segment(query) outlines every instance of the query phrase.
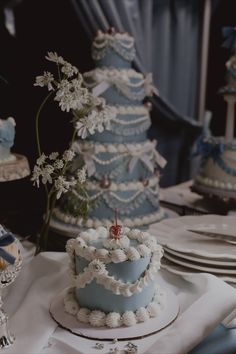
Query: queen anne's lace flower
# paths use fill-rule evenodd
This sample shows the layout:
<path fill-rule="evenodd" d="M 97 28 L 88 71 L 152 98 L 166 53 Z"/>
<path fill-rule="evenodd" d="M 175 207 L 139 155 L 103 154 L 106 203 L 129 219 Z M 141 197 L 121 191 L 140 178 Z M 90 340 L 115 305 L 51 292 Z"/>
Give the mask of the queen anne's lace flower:
<path fill-rule="evenodd" d="M 63 154 L 63 159 L 67 162 L 68 162 L 72 161 L 75 155 L 75 152 L 73 150 L 69 149 L 70 150 L 66 150 Z"/>
<path fill-rule="evenodd" d="M 54 80 L 54 79 L 53 75 L 49 72 L 44 72 L 44 74 L 36 77 L 36 83 L 35 81 L 34 86 L 38 86 L 42 87 L 46 86 L 47 87 L 49 91 L 54 90 L 54 88 L 52 84 Z"/>
<path fill-rule="evenodd" d="M 48 164 L 42 169 L 42 183 L 44 184 L 48 183 L 47 182 L 51 184 L 52 182 L 52 176 L 51 176 L 54 171 L 54 170 L 53 166 L 52 166 Z"/>
<path fill-rule="evenodd" d="M 39 179 L 42 173 L 42 171 L 40 167 L 36 165 L 35 164 L 33 171 L 31 181 L 32 179 L 34 186 L 36 183 L 37 187 L 39 187 L 40 179 Z"/>
<path fill-rule="evenodd" d="M 36 160 L 37 165 L 39 166 L 43 165 L 47 157 L 43 152 L 40 157 Z"/>
<path fill-rule="evenodd" d="M 72 77 L 73 75 L 78 73 L 78 69 L 70 64 L 71 63 L 65 62 L 61 69 L 62 72 L 68 77 Z"/>
<path fill-rule="evenodd" d="M 76 128 L 78 136 L 79 136 L 83 139 L 85 139 L 88 135 L 89 134 L 93 135 L 95 132 L 95 131 L 97 124 L 96 119 L 97 121 L 97 113 L 95 110 L 91 112 L 87 117 L 83 118 L 76 122 Z"/>
<path fill-rule="evenodd" d="M 66 177 L 60 176 L 55 180 L 55 188 L 57 191 L 57 193 L 56 198 L 58 199 L 60 198 L 62 193 L 67 193 L 71 187 L 76 185 L 76 180 L 68 181 L 64 178 Z"/>
<path fill-rule="evenodd" d="M 86 180 L 86 167 L 84 166 L 83 168 L 77 171 L 77 177 L 78 181 L 80 184 L 84 184 Z"/>
<path fill-rule="evenodd" d="M 58 55 L 56 52 L 49 52 L 46 54 L 48 55 L 44 57 L 49 61 L 54 62 L 60 64 L 64 64 L 65 61 L 64 61 L 63 57 L 59 56 Z"/>
<path fill-rule="evenodd" d="M 49 155 L 49 159 L 52 160 L 56 160 L 57 156 L 58 158 L 59 153 L 57 152 L 53 152 Z"/>
<path fill-rule="evenodd" d="M 59 105 L 62 111 L 66 111 L 68 112 L 71 110 L 81 110 L 89 101 L 89 93 L 87 89 L 82 87 L 81 84 L 80 79 L 75 79 L 71 81 L 66 80 L 62 80 L 58 85 L 58 89 L 55 96 L 54 100 L 59 102 Z"/>

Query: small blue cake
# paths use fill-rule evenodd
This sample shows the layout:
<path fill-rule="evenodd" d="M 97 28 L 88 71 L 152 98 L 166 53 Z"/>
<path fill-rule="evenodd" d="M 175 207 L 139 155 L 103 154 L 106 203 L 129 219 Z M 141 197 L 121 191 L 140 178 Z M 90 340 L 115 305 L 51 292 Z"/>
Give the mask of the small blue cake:
<path fill-rule="evenodd" d="M 232 44 L 232 48 L 233 54 L 226 63 L 226 85 L 220 88 L 219 92 L 223 97 L 227 104 L 227 108 L 225 130 L 224 136 L 218 137 L 212 136 L 211 132 L 208 126 L 210 122 L 205 121 L 205 131 L 208 132 L 204 134 L 203 139 L 199 143 L 198 149 L 201 156 L 201 164 L 198 172 L 194 180 L 193 190 L 204 195 L 221 197 L 219 199 L 226 201 L 230 199 L 236 201 L 236 139 L 234 135 L 236 91 L 236 40 L 228 42 Z M 226 33 L 233 33 L 235 37 L 235 29 L 226 27 Z"/>
<path fill-rule="evenodd" d="M 11 117 L 8 118 L 4 120 L 0 119 L 0 163 L 6 162 L 14 159 L 14 158 L 13 154 L 12 156 L 10 150 L 14 143 L 15 133 L 15 120 Z"/>
<path fill-rule="evenodd" d="M 79 321 L 84 323 L 88 323 L 92 326 L 99 327 L 107 326 L 110 327 L 131 326 L 137 323 L 146 321 L 150 318 L 158 316 L 164 307 L 165 299 L 165 294 L 154 281 L 158 272 L 163 251 L 161 246 L 157 244 L 156 239 L 149 234 L 135 229 L 134 230 L 118 225 L 114 225 L 108 229 L 104 227 L 100 227 L 81 232 L 76 239 L 70 239 L 67 243 L 67 251 L 70 257 L 73 286 L 67 292 L 64 299 L 65 311 L 76 316 Z"/>
<path fill-rule="evenodd" d="M 88 228 L 102 226 L 109 227 L 112 223 L 114 209 L 118 207 L 122 223 L 129 227 L 143 227 L 160 220 L 165 216 L 159 204 L 159 182 L 160 168 L 164 167 L 166 161 L 158 152 L 156 148 L 157 142 L 148 140 L 147 131 L 151 125 L 150 114 L 150 103 L 143 104 L 143 98 L 152 95 L 154 89 L 151 83 L 151 75 L 145 76 L 131 68 L 131 62 L 135 56 L 134 38 L 126 33 L 119 33 L 111 30 L 104 33 L 99 30 L 92 44 L 92 56 L 96 64 L 96 68 L 90 72 L 84 73 L 84 85 L 96 95 L 103 97 L 112 110 L 116 112 L 116 116 L 111 118 L 110 129 L 91 135 L 84 140 L 78 140 L 74 147 L 79 157 L 83 156 L 88 172 L 88 182 L 86 186 L 88 195 L 87 199 L 93 204 L 87 220 L 83 221 L 71 212 L 70 201 L 67 194 L 63 197 L 59 207 L 55 209 L 53 219 L 53 227 L 61 231 L 76 235 L 82 227 Z M 75 191 L 73 195 L 78 201 L 78 207 L 86 198 Z"/>

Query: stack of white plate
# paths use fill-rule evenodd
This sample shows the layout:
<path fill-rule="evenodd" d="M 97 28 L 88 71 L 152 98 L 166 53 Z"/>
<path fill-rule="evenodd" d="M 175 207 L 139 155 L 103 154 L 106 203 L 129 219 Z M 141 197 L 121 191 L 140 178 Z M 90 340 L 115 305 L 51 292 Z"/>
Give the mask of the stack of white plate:
<path fill-rule="evenodd" d="M 149 232 L 156 237 L 158 241 L 164 248 L 164 255 L 161 267 L 175 274 L 184 275 L 188 273 L 204 272 L 211 273 L 219 277 L 226 282 L 236 285 L 236 243 L 235 245 L 208 237 L 202 236 L 189 231 L 189 229 L 198 229 L 206 227 L 214 228 L 215 230 L 224 228 L 225 229 L 235 230 L 236 236 L 236 216 L 202 215 L 200 216 L 186 216 L 170 219 L 165 219 L 158 223 L 150 225 Z"/>

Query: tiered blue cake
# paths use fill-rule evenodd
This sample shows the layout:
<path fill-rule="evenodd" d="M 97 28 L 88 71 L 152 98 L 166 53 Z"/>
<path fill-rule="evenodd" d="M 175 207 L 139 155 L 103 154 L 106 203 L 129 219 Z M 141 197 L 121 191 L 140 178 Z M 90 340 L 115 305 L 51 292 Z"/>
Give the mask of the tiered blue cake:
<path fill-rule="evenodd" d="M 11 154 L 10 150 L 14 143 L 15 133 L 15 120 L 11 117 L 8 118 L 4 120 L 0 119 L 0 163 L 2 163 L 14 160 L 16 158 Z"/>
<path fill-rule="evenodd" d="M 210 130 L 206 128 L 207 132 L 199 145 L 199 151 L 202 156 L 201 165 L 198 173 L 194 181 L 193 190 L 204 195 L 219 197 L 225 201 L 229 199 L 236 200 L 236 140 L 234 135 L 235 117 L 236 89 L 236 33 L 235 28 L 225 27 L 227 28 L 223 28 L 223 34 L 226 39 L 222 46 L 231 48 L 233 54 L 226 63 L 226 85 L 219 90 L 219 92 L 223 97 L 227 104 L 225 135 L 220 137 L 212 136 Z"/>
<path fill-rule="evenodd" d="M 147 140 L 147 131 L 151 124 L 149 112 L 151 104 L 143 104 L 143 99 L 147 96 L 152 94 L 154 89 L 151 83 L 151 75 L 144 76 L 131 68 L 131 62 L 135 56 L 134 39 L 126 33 L 119 33 L 112 31 L 105 33 L 99 31 L 92 45 L 92 56 L 96 63 L 96 68 L 84 74 L 84 83 L 95 95 L 103 97 L 116 113 L 116 117 L 111 119 L 110 130 L 95 134 L 83 141 L 79 140 L 74 147 L 80 156 L 82 155 L 86 164 L 89 178 L 87 188 L 89 199 L 94 205 L 89 214 L 89 218 L 84 222 L 67 211 L 69 201 L 66 195 L 64 200 L 60 207 L 55 210 L 52 226 L 58 230 L 76 234 L 82 226 L 86 227 L 111 226 L 113 219 L 114 209 L 118 207 L 120 220 L 124 226 L 130 227 L 143 226 L 158 221 L 164 217 L 159 205 L 159 167 L 164 167 L 165 161 L 156 150 L 156 141 Z M 85 200 L 83 196 L 77 193 L 78 203 Z"/>

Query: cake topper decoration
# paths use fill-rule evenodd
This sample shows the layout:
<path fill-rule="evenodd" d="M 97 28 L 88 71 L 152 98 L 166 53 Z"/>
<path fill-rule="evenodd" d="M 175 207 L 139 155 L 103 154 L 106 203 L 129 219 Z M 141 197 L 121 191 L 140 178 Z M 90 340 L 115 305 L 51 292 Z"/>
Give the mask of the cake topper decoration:
<path fill-rule="evenodd" d="M 120 239 L 121 237 L 122 225 L 119 225 L 118 222 L 118 211 L 116 207 L 114 211 L 115 215 L 115 225 L 112 225 L 109 230 L 110 236 L 110 238 Z"/>

